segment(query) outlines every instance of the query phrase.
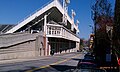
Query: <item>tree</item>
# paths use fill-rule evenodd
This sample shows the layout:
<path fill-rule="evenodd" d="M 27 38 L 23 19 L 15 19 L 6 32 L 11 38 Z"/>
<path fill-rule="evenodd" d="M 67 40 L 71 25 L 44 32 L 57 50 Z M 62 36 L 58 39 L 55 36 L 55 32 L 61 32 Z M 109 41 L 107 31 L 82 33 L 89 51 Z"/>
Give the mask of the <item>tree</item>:
<path fill-rule="evenodd" d="M 84 39 L 82 39 L 84 38 L 80 39 L 80 49 L 83 49 L 84 45 Z"/>
<path fill-rule="evenodd" d="M 113 30 L 114 28 L 113 33 L 113 42 L 114 48 L 118 56 L 120 57 L 120 51 L 119 53 L 120 49 L 120 0 L 116 0 L 115 5 L 115 9 L 114 16 L 115 14 L 114 19 L 114 23 Z"/>
<path fill-rule="evenodd" d="M 94 47 L 94 51 L 96 55 L 97 58 L 96 58 L 99 63 L 102 64 L 102 62 L 105 62 L 105 58 L 107 50 L 110 48 L 110 40 L 107 33 L 106 29 L 106 25 L 111 26 L 113 25 L 113 17 L 112 13 L 111 4 L 107 1 L 109 0 L 96 0 L 96 2 L 92 7 L 92 18 L 94 22 L 95 32 Z"/>

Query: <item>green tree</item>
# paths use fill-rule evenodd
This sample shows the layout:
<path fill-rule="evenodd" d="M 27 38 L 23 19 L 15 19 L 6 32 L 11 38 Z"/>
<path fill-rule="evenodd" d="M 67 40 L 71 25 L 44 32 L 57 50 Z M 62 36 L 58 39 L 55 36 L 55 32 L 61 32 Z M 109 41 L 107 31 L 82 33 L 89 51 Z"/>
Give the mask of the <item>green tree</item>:
<path fill-rule="evenodd" d="M 80 39 L 80 49 L 83 49 L 84 45 L 84 39 Z"/>

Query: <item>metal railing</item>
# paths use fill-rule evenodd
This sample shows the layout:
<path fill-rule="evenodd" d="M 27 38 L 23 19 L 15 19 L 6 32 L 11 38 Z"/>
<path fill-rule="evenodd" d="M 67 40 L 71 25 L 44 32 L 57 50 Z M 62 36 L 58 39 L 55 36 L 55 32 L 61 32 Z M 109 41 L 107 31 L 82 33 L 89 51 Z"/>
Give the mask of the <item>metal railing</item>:
<path fill-rule="evenodd" d="M 24 18 L 17 23 L 17 25 L 25 20 L 37 12 L 41 9 L 43 8 L 52 2 L 54 1 L 52 0 L 50 0 L 50 1 L 39 8 Z"/>
<path fill-rule="evenodd" d="M 45 34 L 55 36 L 61 36 L 61 37 L 66 39 L 77 40 L 78 42 L 79 37 L 68 29 L 63 26 L 60 25 L 60 26 L 55 25 L 57 26 L 53 25 L 47 25 L 47 33 Z M 61 29 L 59 30 L 55 30 L 57 28 Z M 51 30 L 49 30 L 49 29 L 51 26 Z M 61 33 L 57 33 L 58 31 Z M 54 29 L 53 31 L 52 28 Z M 51 33 L 48 33 L 49 32 Z M 56 32 L 56 33 L 55 33 L 55 32 Z"/>

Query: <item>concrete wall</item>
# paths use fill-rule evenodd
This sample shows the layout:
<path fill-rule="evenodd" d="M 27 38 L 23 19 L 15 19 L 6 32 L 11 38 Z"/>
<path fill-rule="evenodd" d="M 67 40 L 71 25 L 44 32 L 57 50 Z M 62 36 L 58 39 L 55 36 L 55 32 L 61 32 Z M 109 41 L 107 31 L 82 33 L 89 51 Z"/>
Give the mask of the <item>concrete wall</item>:
<path fill-rule="evenodd" d="M 0 60 L 11 59 L 26 58 L 32 57 L 43 56 L 45 55 L 44 41 L 43 38 L 43 34 L 41 33 L 29 34 L 31 33 L 21 33 L 19 34 L 12 34 L 4 35 L 0 35 L 0 46 L 1 44 L 0 49 Z M 79 51 L 79 43 L 76 42 L 76 48 L 69 49 L 65 51 L 62 51 L 62 53 L 77 52 L 78 49 Z M 46 52 L 50 53 L 50 50 L 46 49 L 49 51 L 46 51 Z M 60 54 L 60 52 L 59 52 L 55 54 Z M 49 55 L 51 54 L 47 54 Z"/>
<path fill-rule="evenodd" d="M 44 40 L 43 42 L 43 37 L 39 35 L 39 36 L 36 37 L 35 46 L 35 50 L 36 56 L 44 56 L 44 51 L 45 53 L 44 49 L 45 51 L 44 46 L 44 42 L 43 44 Z"/>
<path fill-rule="evenodd" d="M 12 59 L 21 58 L 25 58 L 34 57 L 35 55 L 35 41 L 27 41 L 29 42 L 25 42 L 17 45 L 11 46 L 6 48 L 0 49 L 0 60 L 7 59 Z"/>
<path fill-rule="evenodd" d="M 12 34 L 6 34 L 0 35 L 0 48 L 5 47 L 11 46 L 17 44 L 27 41 L 31 40 L 35 40 L 36 38 L 37 35 L 38 37 L 38 33 L 34 34 L 26 33 L 16 33 Z"/>
<path fill-rule="evenodd" d="M 35 34 L 28 34 L 24 33 L 26 34 L 19 34 L 15 35 L 17 34 L 0 36 L 0 39 L 3 41 L 0 41 L 1 46 L 0 49 L 0 60 L 10 59 L 25 58 L 33 57 L 38 56 L 40 55 L 40 51 L 39 50 L 41 49 L 37 49 L 41 47 L 40 44 L 42 40 L 43 43 L 43 38 L 42 34 L 39 33 Z M 43 55 L 43 51 L 44 52 L 43 50 L 41 55 Z M 3 45 L 1 44 L 6 43 Z"/>

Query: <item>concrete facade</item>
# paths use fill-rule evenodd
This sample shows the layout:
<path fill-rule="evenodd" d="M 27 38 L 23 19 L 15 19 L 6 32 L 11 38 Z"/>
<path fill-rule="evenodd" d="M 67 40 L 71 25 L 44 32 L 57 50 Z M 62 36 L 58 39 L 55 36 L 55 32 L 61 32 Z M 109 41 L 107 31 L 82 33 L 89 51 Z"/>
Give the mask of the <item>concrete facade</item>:
<path fill-rule="evenodd" d="M 67 12 L 64 11 L 64 7 L 62 7 L 61 2 L 60 4 L 59 0 L 54 0 L 47 5 L 33 14 L 34 15 L 31 15 L 27 18 L 25 19 L 14 27 L 5 33 L 8 35 L 6 35 L 0 36 L 0 51 L 4 53 L 5 54 L 1 54 L 1 59 L 9 59 L 9 57 L 14 58 L 21 58 L 39 56 L 45 56 L 50 55 L 51 51 L 54 51 L 55 54 L 63 53 L 74 52 L 75 52 L 80 49 L 79 48 L 80 39 L 77 35 L 79 31 L 78 27 L 75 22 L 74 24 L 74 19 L 71 19 Z M 10 49 L 17 53 L 8 53 L 9 50 Z M 63 22 L 63 17 L 65 17 L 64 20 Z M 8 51 L 5 52 L 4 50 L 8 50 Z M 19 50 L 23 50 L 24 51 L 19 51 Z M 4 56 L 6 57 L 8 58 L 4 58 Z M 10 36 L 9 34 L 10 32 Z"/>
<path fill-rule="evenodd" d="M 4 39 L 7 37 L 7 38 L 6 42 L 5 40 L 0 41 L 1 46 L 3 43 L 3 42 L 8 45 L 4 45 L 0 47 L 0 60 L 10 59 L 25 58 L 33 57 L 38 56 L 42 56 L 44 53 L 44 51 L 41 51 L 40 53 L 40 49 L 43 49 L 40 43 L 43 43 L 43 36 L 38 33 L 34 34 L 24 33 L 20 34 L 17 34 L 17 37 L 16 34 L 12 35 L 14 34 L 10 35 L 4 35 L 0 36 L 0 40 L 1 38 Z M 20 38 L 19 39 L 18 41 L 17 38 L 19 37 L 22 37 Z M 12 44 L 15 42 L 17 44 Z M 16 38 L 16 42 L 14 41 Z M 22 40 L 20 39 L 23 38 Z M 24 38 L 25 37 L 27 38 Z"/>

